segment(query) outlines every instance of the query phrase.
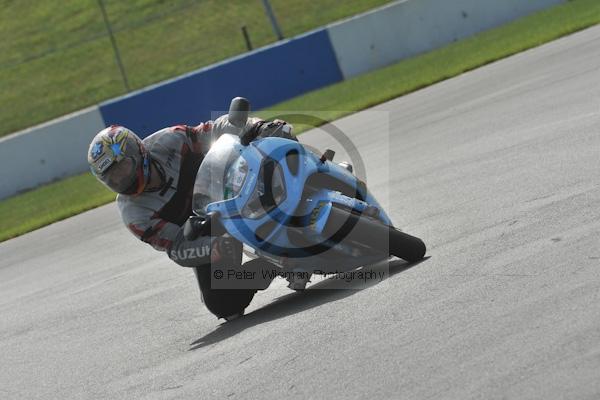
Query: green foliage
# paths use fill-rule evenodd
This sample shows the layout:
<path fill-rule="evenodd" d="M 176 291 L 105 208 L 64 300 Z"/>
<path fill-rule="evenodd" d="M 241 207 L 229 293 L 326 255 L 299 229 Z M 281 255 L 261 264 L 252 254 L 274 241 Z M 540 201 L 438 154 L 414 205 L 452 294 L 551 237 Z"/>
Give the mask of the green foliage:
<path fill-rule="evenodd" d="M 0 202 L 0 241 L 8 239 L 25 233 L 107 203 L 115 199 L 115 195 L 101 184 L 89 173 L 65 179 L 7 199 Z"/>
<path fill-rule="evenodd" d="M 261 115 L 275 115 L 277 110 L 314 111 L 332 110 L 324 113 L 331 120 L 403 95 L 511 55 L 596 24 L 600 23 L 600 0 L 572 0 L 567 3 L 530 15 L 498 28 L 481 33 L 436 50 L 354 78 L 295 98 L 270 108 L 269 112 Z"/>
<path fill-rule="evenodd" d="M 600 3 L 596 0 L 573 0 L 562 5 L 531 15 L 509 24 L 452 44 L 448 46 L 364 75 L 310 93 L 285 102 L 258 114 L 265 117 L 276 115 L 278 111 L 313 111 L 334 110 L 325 112 L 329 119 L 334 119 L 402 95 L 442 80 L 549 41 L 600 22 Z M 31 191 L 0 202 L 0 241 L 114 200 L 114 195 L 97 182 L 89 173 Z"/>
<path fill-rule="evenodd" d="M 16 1 L 0 0 L 0 109 L 0 136 L 123 94 L 125 90 L 97 0 L 22 0 Z M 197 1 L 185 0 L 103 0 L 113 29 L 130 85 L 135 90 L 247 51 L 239 28 L 246 24 L 255 48 L 276 41 L 260 0 Z M 272 6 L 286 38 L 334 21 L 385 4 L 391 0 L 348 0 L 341 2 L 334 0 L 271 0 Z"/>

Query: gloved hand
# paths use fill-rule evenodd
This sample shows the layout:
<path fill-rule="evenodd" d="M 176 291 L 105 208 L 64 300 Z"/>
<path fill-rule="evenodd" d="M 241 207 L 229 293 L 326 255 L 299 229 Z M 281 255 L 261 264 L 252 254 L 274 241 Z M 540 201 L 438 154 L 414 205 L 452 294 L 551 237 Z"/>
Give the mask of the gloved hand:
<path fill-rule="evenodd" d="M 267 137 L 279 137 L 298 141 L 292 133 L 293 126 L 284 121 L 277 119 L 271 121 L 258 120 L 252 123 L 251 127 L 248 130 L 241 138 L 241 143 L 245 146 L 260 136 L 262 138 Z"/>

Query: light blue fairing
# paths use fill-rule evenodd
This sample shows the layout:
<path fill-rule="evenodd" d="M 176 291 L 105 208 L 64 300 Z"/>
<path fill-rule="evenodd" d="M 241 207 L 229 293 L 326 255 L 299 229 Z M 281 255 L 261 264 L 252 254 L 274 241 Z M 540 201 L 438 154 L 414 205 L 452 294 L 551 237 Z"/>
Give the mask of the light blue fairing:
<path fill-rule="evenodd" d="M 219 211 L 220 221 L 230 235 L 255 249 L 259 255 L 270 259 L 283 267 L 294 269 L 301 268 L 307 270 L 347 270 L 389 258 L 387 254 L 376 253 L 372 250 L 363 250 L 340 243 L 334 247 L 336 251 L 332 258 L 331 250 L 325 253 L 314 254 L 314 249 L 326 240 L 322 234 L 332 203 L 361 212 L 368 206 L 376 207 L 379 211 L 378 218 L 389 226 L 392 222 L 371 194 L 360 184 L 355 176 L 336 164 L 328 161 L 322 163 L 317 156 L 295 141 L 279 138 L 267 138 L 256 140 L 246 147 L 241 146 L 238 139 L 233 143 L 232 138 L 222 139 L 214 144 L 200 168 L 194 193 L 196 197 L 206 184 L 198 181 L 206 178 L 210 164 L 225 163 L 210 154 L 216 146 L 222 153 L 224 147 L 230 146 L 233 157 L 229 157 L 229 166 L 211 165 L 216 169 L 226 169 L 235 164 L 231 159 L 239 155 L 245 159 L 248 170 L 241 188 L 233 198 L 228 199 L 212 188 L 211 202 L 203 209 L 194 209 L 197 214 Z M 258 218 L 247 218 L 245 208 L 258 188 L 259 172 L 269 159 L 274 160 L 281 169 L 285 188 L 285 196 L 277 206 Z M 350 197 L 326 187 L 313 188 L 309 196 L 302 198 L 308 178 L 318 173 L 330 176 L 347 185 L 365 201 Z M 298 155 L 297 168 L 291 167 L 286 160 L 286 155 L 295 151 Z M 300 245 L 291 237 L 295 233 L 296 238 L 300 237 L 304 244 Z M 293 218 L 294 226 L 299 222 L 302 227 L 290 227 Z"/>

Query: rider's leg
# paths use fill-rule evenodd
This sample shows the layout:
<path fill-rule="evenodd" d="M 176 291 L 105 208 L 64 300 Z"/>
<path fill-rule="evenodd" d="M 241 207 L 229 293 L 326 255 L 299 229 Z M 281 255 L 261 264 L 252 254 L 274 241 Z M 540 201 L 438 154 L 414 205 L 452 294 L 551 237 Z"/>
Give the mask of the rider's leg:
<path fill-rule="evenodd" d="M 213 283 L 215 284 L 227 274 L 229 270 L 235 270 L 240 269 L 242 254 L 242 244 L 234 239 L 230 238 L 214 238 L 211 253 L 211 263 L 193 268 L 199 285 L 202 300 L 211 313 L 215 314 L 218 318 L 233 319 L 238 316 L 243 315 L 245 309 L 250 303 L 256 291 L 255 289 L 245 289 L 227 288 L 227 283 L 221 288 L 215 289 Z"/>

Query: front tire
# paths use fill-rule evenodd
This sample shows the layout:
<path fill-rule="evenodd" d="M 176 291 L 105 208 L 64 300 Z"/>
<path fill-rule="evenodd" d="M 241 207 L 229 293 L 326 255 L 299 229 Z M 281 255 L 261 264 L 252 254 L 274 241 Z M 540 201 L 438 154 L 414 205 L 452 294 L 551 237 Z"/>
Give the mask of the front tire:
<path fill-rule="evenodd" d="M 426 247 L 423 241 L 418 238 L 402 232 L 379 221 L 374 220 L 367 217 L 355 214 L 345 209 L 333 207 L 330 214 L 324 230 L 324 234 L 335 242 L 339 242 L 349 240 L 358 243 L 403 259 L 409 262 L 415 262 L 424 258 L 426 251 Z"/>

